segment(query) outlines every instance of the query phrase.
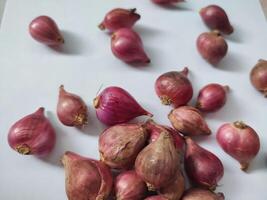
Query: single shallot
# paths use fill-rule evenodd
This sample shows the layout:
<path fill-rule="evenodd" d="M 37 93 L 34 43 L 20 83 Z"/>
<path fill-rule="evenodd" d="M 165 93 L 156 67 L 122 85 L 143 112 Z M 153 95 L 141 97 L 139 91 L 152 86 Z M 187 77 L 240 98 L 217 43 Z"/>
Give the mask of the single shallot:
<path fill-rule="evenodd" d="M 153 2 L 157 4 L 166 5 L 177 3 L 186 1 L 184 0 L 150 0 Z"/>
<path fill-rule="evenodd" d="M 260 59 L 257 64 L 253 67 L 250 73 L 250 79 L 253 86 L 258 90 L 263 93 L 266 98 L 267 96 L 267 61 L 262 59 Z"/>

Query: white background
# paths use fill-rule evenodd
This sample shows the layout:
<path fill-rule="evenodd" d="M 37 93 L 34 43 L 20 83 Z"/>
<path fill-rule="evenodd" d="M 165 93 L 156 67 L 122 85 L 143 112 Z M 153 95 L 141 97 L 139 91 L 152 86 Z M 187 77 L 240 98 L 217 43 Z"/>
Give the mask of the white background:
<path fill-rule="evenodd" d="M 175 8 L 168 9 L 156 6 L 148 0 L 99 0 L 95 1 L 81 0 L 48 0 L 44 1 L 28 0 L 8 0 L 0 32 L 0 200 L 62 200 L 66 199 L 64 187 L 64 171 L 59 161 L 64 151 L 70 150 L 83 155 L 98 158 L 97 143 L 98 136 L 104 127 L 96 119 L 92 101 L 102 83 L 106 87 L 112 85 L 121 86 L 130 92 L 143 106 L 154 114 L 154 119 L 161 123 L 169 124 L 167 115 L 171 108 L 161 105 L 153 89 L 155 79 L 164 72 L 172 70 L 181 70 L 183 66 L 188 66 L 190 70 L 190 78 L 194 86 L 194 98 L 191 103 L 194 104 L 198 90 L 206 84 L 213 82 L 228 84 L 231 88 L 227 103 L 224 108 L 217 112 L 205 116 L 213 132 L 211 136 L 199 140 L 200 144 L 218 155 L 225 165 L 225 175 L 219 184 L 218 191 L 224 192 L 227 200 L 267 200 L 267 168 L 266 164 L 267 148 L 267 124 L 266 120 L 267 100 L 250 85 L 249 78 L 249 71 L 259 58 L 267 58 L 267 25 L 258 1 L 253 0 L 219 1 L 211 1 L 207 0 L 197 1 L 189 0 Z M 108 35 L 98 30 L 97 26 L 106 12 L 115 7 L 131 8 L 136 7 L 142 18 L 134 28 L 141 35 L 147 52 L 151 58 L 152 62 L 149 66 L 136 68 L 121 62 L 112 55 L 110 48 L 110 39 Z M 22 156 L 11 150 L 7 143 L 7 135 L 9 127 L 16 121 L 25 115 L 34 112 L 39 106 L 45 106 L 47 114 L 57 131 L 57 143 L 55 149 L 47 159 L 43 160 L 30 156 Z M 225 8 L 235 29 L 235 33 L 228 37 L 229 51 L 227 56 L 216 68 L 211 66 L 200 57 L 195 46 L 195 40 L 200 33 L 208 30 L 201 21 L 198 12 L 201 8 L 211 3 L 218 4 Z M 252 126 L 259 133 L 261 140 L 261 148 L 260 152 L 247 173 L 241 171 L 237 162 L 224 153 L 218 146 L 215 140 L 215 132 L 223 122 L 242 120 Z M 60 124 L 55 114 L 59 84 L 64 84 L 67 90 L 78 94 L 84 98 L 89 107 L 90 115 L 88 129 L 81 131 L 74 128 L 67 128 Z M 36 42 L 29 36 L 28 25 L 33 18 L 40 15 L 48 15 L 55 19 L 63 33 L 66 41 L 63 48 L 63 52 L 57 52 Z"/>

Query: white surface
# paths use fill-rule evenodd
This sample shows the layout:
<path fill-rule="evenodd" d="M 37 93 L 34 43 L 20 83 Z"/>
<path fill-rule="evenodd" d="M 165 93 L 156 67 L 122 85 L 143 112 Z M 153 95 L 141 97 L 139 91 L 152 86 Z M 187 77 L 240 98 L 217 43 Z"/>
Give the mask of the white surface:
<path fill-rule="evenodd" d="M 121 86 L 126 89 L 147 109 L 154 113 L 156 121 L 168 124 L 167 115 L 171 108 L 162 106 L 155 94 L 153 87 L 154 81 L 161 73 L 171 70 L 179 70 L 188 65 L 191 71 L 190 76 L 194 86 L 195 96 L 200 87 L 211 82 L 216 82 L 229 85 L 232 89 L 225 107 L 216 113 L 207 115 L 207 121 L 213 131 L 213 135 L 200 141 L 201 145 L 214 152 L 221 158 L 225 167 L 225 174 L 217 190 L 224 192 L 227 200 L 267 200 L 267 192 L 266 188 L 267 172 L 266 160 L 267 150 L 266 99 L 251 87 L 248 76 L 250 68 L 256 63 L 259 58 L 266 58 L 267 46 L 267 36 L 266 23 L 258 1 L 251 0 L 245 1 L 241 0 L 231 1 L 192 1 L 182 4 L 176 9 L 165 9 L 154 5 L 148 0 L 100 0 L 96 1 L 80 0 L 48 0 L 44 1 L 28 0 L 8 0 L 7 5 L 0 32 L 0 137 L 0 199 L 7 200 L 62 200 L 66 199 L 64 187 L 64 172 L 58 161 L 65 150 L 70 150 L 88 156 L 98 158 L 97 147 L 98 134 L 103 130 L 103 126 L 97 121 L 92 106 L 92 100 L 102 83 L 105 87 L 111 85 Z M 98 30 L 97 25 L 107 11 L 116 7 L 137 8 L 142 17 L 134 29 L 140 33 L 147 51 L 152 61 L 151 66 L 136 68 L 115 59 L 110 50 L 110 39 L 108 35 Z M 16 121 L 25 115 L 35 111 L 39 106 L 43 106 L 49 111 L 47 115 L 57 130 L 57 143 L 54 151 L 48 159 L 42 160 L 29 156 L 20 156 L 9 148 L 6 137 L 9 127 Z M 208 30 L 201 21 L 197 11 L 210 3 L 215 3 L 221 5 L 226 9 L 235 28 L 235 33 L 227 38 L 229 46 L 229 53 L 217 68 L 212 67 L 201 58 L 196 50 L 195 41 L 198 35 Z M 215 141 L 215 130 L 225 121 L 243 120 L 256 129 L 260 136 L 262 145 L 260 153 L 251 166 L 248 174 L 239 171 L 239 165 L 219 148 Z M 58 89 L 60 84 L 64 84 L 66 89 L 82 96 L 88 104 L 90 111 L 89 127 L 83 132 L 79 131 L 74 128 L 67 128 L 60 124 L 55 115 L 55 109 L 57 101 Z M 27 30 L 29 22 L 35 17 L 44 14 L 53 17 L 64 32 L 66 42 L 63 53 L 56 52 L 34 41 L 29 35 Z"/>
<path fill-rule="evenodd" d="M 6 0 L 0 0 L 0 24 L 1 26 L 1 22 L 2 16 L 4 11 L 5 5 Z"/>

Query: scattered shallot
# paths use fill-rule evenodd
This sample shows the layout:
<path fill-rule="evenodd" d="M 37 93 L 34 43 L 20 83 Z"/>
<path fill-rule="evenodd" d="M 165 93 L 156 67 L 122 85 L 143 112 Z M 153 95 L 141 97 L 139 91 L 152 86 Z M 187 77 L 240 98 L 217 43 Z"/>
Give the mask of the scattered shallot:
<path fill-rule="evenodd" d="M 267 96 L 267 61 L 262 59 L 260 59 L 257 64 L 253 67 L 250 73 L 250 79 L 252 84 L 255 88 L 263 93 L 266 98 Z"/>
<path fill-rule="evenodd" d="M 209 190 L 202 189 L 198 188 L 192 188 L 188 190 L 187 190 L 181 200 L 224 200 L 225 198 L 223 193 L 215 193 Z"/>

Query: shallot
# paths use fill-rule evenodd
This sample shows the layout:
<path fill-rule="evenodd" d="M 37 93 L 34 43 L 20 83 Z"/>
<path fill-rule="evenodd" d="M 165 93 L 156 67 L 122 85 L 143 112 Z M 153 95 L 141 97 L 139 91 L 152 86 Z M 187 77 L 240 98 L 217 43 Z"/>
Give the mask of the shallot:
<path fill-rule="evenodd" d="M 184 2 L 184 0 L 150 0 L 153 2 L 157 4 L 164 4 L 162 5 L 167 4 L 172 4 L 182 2 Z"/>
<path fill-rule="evenodd" d="M 100 23 L 99 28 L 102 30 L 108 29 L 109 30 L 112 32 L 113 32 L 121 28 L 130 28 L 139 20 L 141 16 L 140 15 L 136 13 L 136 8 L 132 9 L 130 9 L 116 8 L 107 13 L 103 21 Z"/>
<path fill-rule="evenodd" d="M 45 156 L 51 152 L 54 147 L 56 138 L 55 131 L 51 124 L 44 114 L 44 108 L 40 107 L 37 111 L 24 117 L 11 126 L 8 135 L 8 142 L 11 148 L 12 148 L 19 153 L 25 155 L 30 155 L 32 154 L 40 157 Z"/>
<path fill-rule="evenodd" d="M 217 141 L 224 151 L 238 161 L 239 161 L 242 170 L 246 171 L 249 165 L 249 164 L 252 160 L 258 153 L 260 148 L 260 140 L 258 135 L 255 130 L 246 124 L 240 121 L 235 121 L 237 122 L 223 124 L 218 130 L 216 135 Z"/>
<path fill-rule="evenodd" d="M 158 96 L 161 100 L 162 104 L 166 105 L 170 105 L 171 103 L 174 107 L 178 107 L 184 105 L 185 105 L 189 102 L 193 95 L 193 89 L 191 83 L 187 77 L 188 73 L 188 68 L 186 67 L 181 71 L 173 71 L 165 73 L 158 77 L 155 83 L 155 89 Z"/>
<path fill-rule="evenodd" d="M 200 15 L 205 24 L 211 29 L 214 30 L 218 30 L 223 33 L 225 34 L 229 34 L 233 33 L 234 29 L 233 28 L 229 21 L 228 17 L 224 9 L 216 5 L 210 5 L 206 7 L 205 7 L 200 10 Z"/>
<path fill-rule="evenodd" d="M 62 160 L 65 170 L 65 186 L 67 195 L 69 200 L 106 200 L 111 192 L 113 183 L 112 175 L 110 170 L 104 163 L 88 158 L 86 158 L 72 152 L 66 152 L 63 157 Z"/>
<path fill-rule="evenodd" d="M 207 85 L 201 89 L 198 96 L 197 101 L 196 107 L 201 111 L 208 112 L 212 112 L 217 110 L 221 108 L 225 104 L 226 100 L 227 92 L 229 91 L 229 87 L 220 85 L 220 84 L 213 83 Z"/>
<path fill-rule="evenodd" d="M 144 197 L 147 191 L 146 183 L 138 176 L 134 170 L 130 171 L 127 171 L 123 172 L 118 176 L 116 178 L 115 183 L 115 187 L 116 199 L 119 200 L 143 200 Z"/>
<path fill-rule="evenodd" d="M 145 200 L 169 200 L 160 195 L 154 195 L 156 196 L 151 196 L 144 199 Z"/>
<path fill-rule="evenodd" d="M 209 151 L 201 147 L 190 138 L 188 136 L 186 139 L 185 166 L 185 169 L 188 176 L 191 181 L 196 185 L 207 188 L 212 190 L 216 188 L 219 181 L 223 176 L 224 172 L 224 168 L 222 163 L 218 157 Z"/>
<path fill-rule="evenodd" d="M 173 127 L 184 135 L 190 136 L 203 135 L 210 135 L 211 131 L 208 126 L 206 122 L 201 114 L 196 108 L 188 106 L 182 106 L 171 111 L 168 117 Z"/>
<path fill-rule="evenodd" d="M 183 196 L 181 200 L 225 200 L 224 194 L 222 193 L 215 193 L 209 190 L 202 189 L 198 188 L 190 188 L 192 189 L 187 190 Z"/>
<path fill-rule="evenodd" d="M 122 28 L 113 33 L 113 34 L 111 38 L 111 49 L 114 55 L 121 60 L 128 63 L 150 63 L 150 59 L 147 55 L 144 49 L 143 44 L 143 43 L 140 37 L 136 32 L 129 28 Z"/>
<path fill-rule="evenodd" d="M 107 125 L 113 125 L 126 122 L 131 120 L 139 116 L 146 115 L 152 117 L 153 115 L 147 111 L 143 109 L 133 97 L 125 90 L 119 87 L 115 87 L 113 86 L 105 89 L 94 99 L 94 106 L 96 110 L 96 114 L 98 119 L 103 123 Z"/>
<path fill-rule="evenodd" d="M 80 127 L 86 124 L 87 124 L 88 115 L 87 111 L 88 113 L 87 107 L 84 101 L 78 96 L 72 93 L 70 93 L 65 90 L 63 85 L 61 85 L 59 91 L 59 95 L 57 107 L 57 115 L 59 119 L 64 125 L 69 126 L 75 126 Z"/>
<path fill-rule="evenodd" d="M 214 30 L 216 31 L 202 33 L 197 39 L 197 48 L 202 57 L 207 61 L 213 65 L 215 65 L 219 63 L 226 55 L 227 54 L 228 46 L 225 40 L 217 30 Z"/>
<path fill-rule="evenodd" d="M 100 135 L 99 140 L 99 149 L 101 160 L 105 163 L 112 168 L 120 169 L 124 169 L 131 168 L 134 163 L 135 159 L 138 154 L 146 144 L 147 136 L 147 131 L 142 125 L 138 124 L 120 124 L 111 127 L 107 129 Z"/>
<path fill-rule="evenodd" d="M 40 16 L 32 20 L 32 21 L 29 26 L 29 30 L 30 34 L 33 38 L 39 42 L 43 43 L 50 46 L 57 46 L 63 43 L 64 43 L 64 41 L 63 37 L 60 32 L 57 25 L 53 19 L 47 16 Z"/>
<path fill-rule="evenodd" d="M 257 64 L 253 67 L 250 73 L 250 79 L 253 86 L 258 90 L 263 93 L 266 98 L 267 96 L 267 61 L 262 59 L 260 59 Z"/>

